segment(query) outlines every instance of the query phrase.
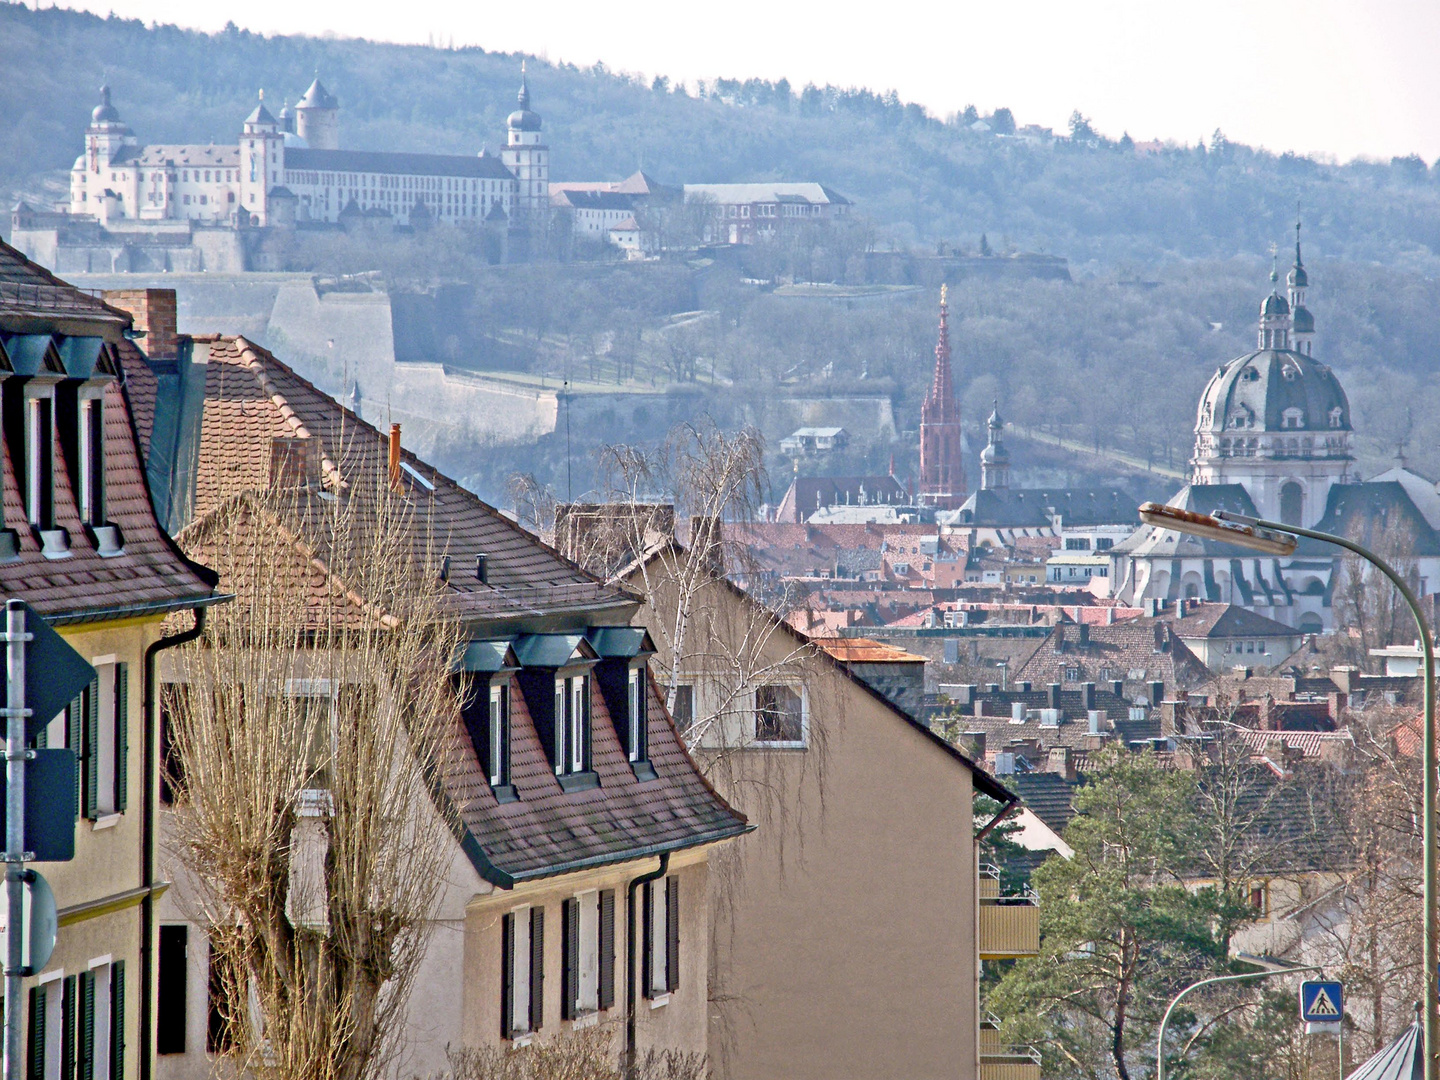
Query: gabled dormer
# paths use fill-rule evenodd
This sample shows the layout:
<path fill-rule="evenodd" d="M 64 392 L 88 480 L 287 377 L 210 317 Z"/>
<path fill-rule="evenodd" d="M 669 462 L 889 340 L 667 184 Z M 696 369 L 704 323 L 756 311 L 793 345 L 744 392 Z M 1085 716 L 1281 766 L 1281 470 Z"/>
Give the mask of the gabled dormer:
<path fill-rule="evenodd" d="M 57 430 L 81 524 L 101 557 L 113 557 L 123 551 L 120 532 L 108 517 L 105 448 L 105 399 L 107 387 L 118 379 L 118 365 L 111 347 L 101 337 L 65 337 L 56 346 L 67 377 L 57 387 L 55 403 Z"/>
<path fill-rule="evenodd" d="M 55 447 L 56 389 L 66 375 L 55 337 L 44 334 L 13 334 L 0 337 L 11 371 L 4 383 L 3 420 L 4 433 L 16 471 L 27 522 L 47 558 L 58 559 L 68 557 L 68 537 L 56 524 Z"/>
<path fill-rule="evenodd" d="M 462 680 L 461 695 L 462 715 L 473 746 L 497 802 L 512 802 L 518 798 L 511 777 L 511 748 L 510 697 L 513 676 L 521 666 L 510 643 L 504 639 L 466 642 L 457 666 Z"/>
<path fill-rule="evenodd" d="M 620 741 L 637 779 L 644 781 L 656 779 L 656 773 L 649 759 L 648 720 L 650 691 L 648 660 L 657 651 L 647 631 L 640 627 L 593 627 L 586 633 L 587 640 L 600 658 L 594 669 L 595 677 Z"/>
<path fill-rule="evenodd" d="M 600 658 L 583 633 L 521 635 L 514 643 L 514 653 L 520 664 L 517 680 L 550 764 L 562 788 L 567 792 L 600 786 L 592 761 L 591 675 Z"/>

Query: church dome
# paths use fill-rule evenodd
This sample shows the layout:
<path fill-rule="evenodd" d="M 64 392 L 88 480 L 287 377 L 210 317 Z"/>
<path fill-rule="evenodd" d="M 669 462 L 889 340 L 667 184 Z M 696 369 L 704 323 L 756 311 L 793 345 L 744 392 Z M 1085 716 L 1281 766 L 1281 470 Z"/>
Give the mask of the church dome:
<path fill-rule="evenodd" d="M 113 106 L 111 102 L 111 92 L 108 85 L 103 85 L 100 89 L 101 101 L 92 112 L 92 124 L 97 125 L 120 122 L 120 117 L 117 110 Z"/>
<path fill-rule="evenodd" d="M 1286 315 L 1290 312 L 1288 301 L 1276 291 L 1272 291 L 1262 304 L 1261 313 L 1262 317 Z"/>
<path fill-rule="evenodd" d="M 1197 434 L 1240 434 L 1258 432 L 1295 431 L 1318 432 L 1352 431 L 1348 397 L 1331 369 L 1306 355 L 1286 350 L 1264 349 L 1241 356 L 1221 367 L 1211 379 L 1202 396 L 1197 415 Z"/>
<path fill-rule="evenodd" d="M 1297 254 L 1297 261 L 1290 271 L 1287 277 L 1287 283 L 1290 288 L 1304 288 L 1308 287 L 1308 275 L 1304 267 L 1299 263 Z"/>
<path fill-rule="evenodd" d="M 539 132 L 541 128 L 541 117 L 530 109 L 530 100 L 528 88 L 528 81 L 522 64 L 522 83 L 517 97 L 518 109 L 510 114 L 507 120 L 507 124 L 510 130 L 525 132 Z"/>

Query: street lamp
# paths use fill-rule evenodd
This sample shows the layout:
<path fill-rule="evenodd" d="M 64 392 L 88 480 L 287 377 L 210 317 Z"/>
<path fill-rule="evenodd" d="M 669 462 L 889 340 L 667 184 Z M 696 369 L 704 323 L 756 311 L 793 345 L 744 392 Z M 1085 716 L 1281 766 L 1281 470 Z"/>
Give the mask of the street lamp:
<path fill-rule="evenodd" d="M 1437 786 L 1437 744 L 1435 719 L 1434 642 L 1419 602 L 1406 582 L 1390 565 L 1363 546 L 1344 537 L 1222 510 L 1208 516 L 1148 501 L 1139 508 L 1139 517 L 1147 524 L 1285 557 L 1294 553 L 1300 536 L 1344 547 L 1373 565 L 1395 586 L 1407 604 L 1415 620 L 1423 654 L 1424 677 L 1423 790 L 1424 1022 L 1424 1080 L 1440 1080 L 1436 1057 L 1440 1047 L 1440 919 L 1437 914 L 1440 884 L 1437 880 L 1436 790 Z"/>
<path fill-rule="evenodd" d="M 1291 967 L 1278 964 L 1263 958 L 1240 954 L 1240 959 L 1262 967 L 1261 971 L 1212 977 L 1200 980 L 1185 987 L 1174 997 L 1162 1018 L 1158 1031 L 1156 1063 L 1157 1067 L 1156 1080 L 1164 1080 L 1164 1038 L 1165 1030 L 1172 1013 L 1182 999 L 1192 991 L 1201 987 L 1218 983 L 1265 978 L 1278 975 L 1321 970 L 1318 965 Z"/>

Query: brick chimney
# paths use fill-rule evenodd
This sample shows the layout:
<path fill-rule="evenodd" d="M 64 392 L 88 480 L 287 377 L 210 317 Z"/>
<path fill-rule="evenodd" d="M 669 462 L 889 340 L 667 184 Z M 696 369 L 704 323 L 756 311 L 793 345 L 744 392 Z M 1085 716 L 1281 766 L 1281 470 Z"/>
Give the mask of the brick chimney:
<path fill-rule="evenodd" d="M 133 330 L 144 335 L 136 343 L 151 360 L 174 360 L 178 355 L 177 306 L 175 289 L 110 289 L 102 293 L 103 302 L 132 314 Z"/>

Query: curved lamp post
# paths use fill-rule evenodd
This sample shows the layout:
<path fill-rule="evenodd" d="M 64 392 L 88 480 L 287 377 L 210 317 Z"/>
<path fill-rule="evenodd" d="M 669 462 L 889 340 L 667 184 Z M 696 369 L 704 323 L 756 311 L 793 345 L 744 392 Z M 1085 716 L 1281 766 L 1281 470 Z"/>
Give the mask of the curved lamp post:
<path fill-rule="evenodd" d="M 1267 965 L 1265 970 L 1240 974 L 1211 977 L 1195 982 L 1181 990 L 1172 1000 L 1161 1021 L 1158 1032 L 1156 1062 L 1157 1067 L 1156 1080 L 1164 1080 L 1164 1036 L 1166 1027 L 1173 1011 L 1182 999 L 1192 991 L 1204 986 L 1231 981 L 1266 978 L 1279 975 L 1321 970 L 1319 966 L 1284 967 Z M 1247 962 L 1256 963 L 1261 961 L 1247 959 Z"/>
<path fill-rule="evenodd" d="M 1344 537 L 1225 511 L 1204 515 L 1152 502 L 1141 505 L 1138 516 L 1147 524 L 1280 556 L 1292 555 L 1298 544 L 1296 537 L 1306 537 L 1343 547 L 1364 559 L 1381 572 L 1399 591 L 1414 617 L 1423 654 L 1424 760 L 1423 794 L 1424 1020 L 1424 1080 L 1440 1080 L 1436 1055 L 1440 1048 L 1440 920 L 1437 916 L 1437 900 L 1440 896 L 1437 868 L 1436 805 L 1437 797 L 1437 745 L 1435 715 L 1435 672 L 1434 643 L 1418 599 L 1403 578 L 1383 560 L 1363 546 Z"/>

